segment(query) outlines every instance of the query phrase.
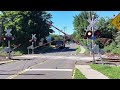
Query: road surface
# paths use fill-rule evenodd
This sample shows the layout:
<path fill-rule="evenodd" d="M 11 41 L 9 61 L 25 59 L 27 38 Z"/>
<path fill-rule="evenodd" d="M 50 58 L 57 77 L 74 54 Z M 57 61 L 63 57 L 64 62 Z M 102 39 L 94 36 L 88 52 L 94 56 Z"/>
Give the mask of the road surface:
<path fill-rule="evenodd" d="M 76 61 L 79 61 L 81 60 L 88 61 L 93 59 L 89 57 L 84 58 L 86 57 L 83 56 L 75 56 L 75 48 L 78 46 L 75 44 L 69 44 L 71 45 L 67 45 L 67 47 L 65 49 L 61 50 L 57 49 L 57 50 L 55 49 L 50 52 L 42 54 L 26 55 L 21 56 L 17 57 L 13 57 L 15 60 L 13 62 L 6 64 L 0 65 L 0 79 L 72 79 L 72 73 L 73 69 L 75 66 Z"/>

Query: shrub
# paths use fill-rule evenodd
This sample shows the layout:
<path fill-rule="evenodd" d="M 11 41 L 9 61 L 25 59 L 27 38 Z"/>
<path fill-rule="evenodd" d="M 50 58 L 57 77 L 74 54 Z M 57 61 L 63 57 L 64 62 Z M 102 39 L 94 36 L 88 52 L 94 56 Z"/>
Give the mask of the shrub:
<path fill-rule="evenodd" d="M 120 48 L 114 48 L 111 52 L 114 54 L 120 54 Z"/>
<path fill-rule="evenodd" d="M 105 47 L 104 46 L 104 50 L 107 52 L 110 52 L 111 50 L 110 46 L 109 45 Z"/>
<path fill-rule="evenodd" d="M 116 47 L 116 43 L 114 41 L 109 45 L 105 46 L 104 49 L 106 52 L 110 52 Z"/>

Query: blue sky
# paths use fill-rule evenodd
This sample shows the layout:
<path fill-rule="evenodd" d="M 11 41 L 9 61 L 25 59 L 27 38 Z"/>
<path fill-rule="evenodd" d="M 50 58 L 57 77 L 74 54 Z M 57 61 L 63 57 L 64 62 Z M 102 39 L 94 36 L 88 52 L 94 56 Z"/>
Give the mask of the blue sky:
<path fill-rule="evenodd" d="M 65 32 L 68 34 L 72 34 L 74 30 L 73 29 L 73 20 L 74 20 L 73 16 L 77 15 L 81 12 L 79 11 L 49 11 L 52 15 L 52 19 L 51 19 L 54 23 L 52 24 L 61 30 L 63 30 L 64 27 L 66 27 Z M 120 11 L 96 11 L 100 18 L 101 17 L 110 17 L 110 18 L 114 16 L 112 15 L 118 15 L 120 12 Z M 55 29 L 53 27 L 53 29 L 55 32 L 55 34 L 59 34 L 59 32 Z M 61 33 L 60 33 L 61 35 L 63 34 Z"/>

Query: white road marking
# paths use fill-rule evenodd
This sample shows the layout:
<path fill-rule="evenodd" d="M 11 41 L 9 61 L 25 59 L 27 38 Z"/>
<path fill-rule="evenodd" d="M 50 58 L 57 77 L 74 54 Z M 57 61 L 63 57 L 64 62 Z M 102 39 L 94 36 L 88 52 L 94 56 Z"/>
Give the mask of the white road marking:
<path fill-rule="evenodd" d="M 29 69 L 26 71 L 72 71 L 72 69 Z"/>

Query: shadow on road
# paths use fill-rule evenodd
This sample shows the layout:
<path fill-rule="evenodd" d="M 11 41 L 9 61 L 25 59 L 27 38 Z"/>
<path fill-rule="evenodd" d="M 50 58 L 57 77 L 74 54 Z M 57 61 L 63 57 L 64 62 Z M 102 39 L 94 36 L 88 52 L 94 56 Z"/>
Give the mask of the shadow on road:
<path fill-rule="evenodd" d="M 19 59 L 21 58 L 17 59 L 19 58 L 14 59 L 16 58 L 11 58 L 11 60 L 17 60 L 15 61 L 20 60 L 18 61 L 23 60 L 34 60 L 32 59 Z"/>
<path fill-rule="evenodd" d="M 56 49 L 54 48 L 46 52 L 40 52 L 42 51 L 36 52 L 35 53 L 35 54 L 39 54 L 39 53 L 43 54 L 48 53 L 52 53 L 63 52 L 67 52 L 76 51 L 76 49 L 70 49 L 70 47 L 66 47 L 63 49 Z"/>

